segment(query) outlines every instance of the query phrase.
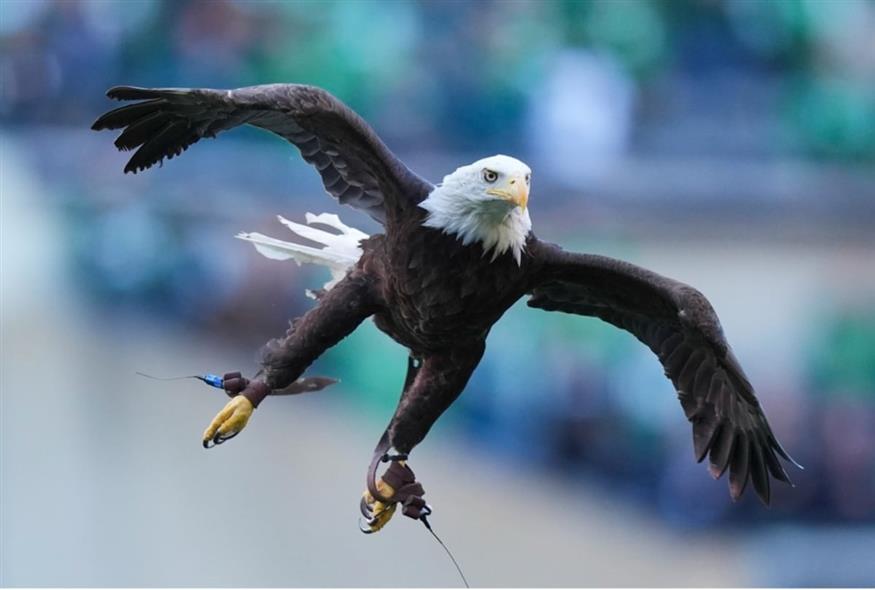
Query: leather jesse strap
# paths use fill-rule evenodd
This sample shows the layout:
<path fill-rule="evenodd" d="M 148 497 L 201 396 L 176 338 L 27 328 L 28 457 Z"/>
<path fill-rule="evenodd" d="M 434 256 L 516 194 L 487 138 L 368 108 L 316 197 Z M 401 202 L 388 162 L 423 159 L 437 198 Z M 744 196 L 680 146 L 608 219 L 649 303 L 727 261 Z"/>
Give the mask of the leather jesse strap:
<path fill-rule="evenodd" d="M 261 401 L 268 395 L 291 395 L 321 390 L 338 382 L 336 379 L 318 376 L 298 379 L 283 389 L 271 390 L 266 384 L 259 380 L 250 380 L 243 377 L 240 372 L 231 372 L 223 375 L 223 388 L 228 396 L 232 397 L 242 394 L 257 408 Z"/>
<path fill-rule="evenodd" d="M 265 397 L 271 393 L 271 389 L 264 382 L 257 380 L 252 380 L 247 385 L 244 391 L 240 394 L 247 398 L 252 404 L 254 408 L 257 408 L 258 406 Z"/>
<path fill-rule="evenodd" d="M 233 372 L 223 375 L 223 388 L 229 397 L 234 397 L 238 395 L 242 395 L 248 399 L 256 409 L 265 397 L 270 394 L 271 390 L 266 384 L 259 380 L 249 380 L 245 378 L 238 372 Z"/>
<path fill-rule="evenodd" d="M 388 441 L 388 433 L 384 433 L 375 450 L 368 473 L 367 482 L 367 488 L 373 498 L 385 504 L 396 503 L 402 504 L 402 511 L 404 515 L 414 519 L 419 519 L 430 512 L 423 497 L 425 493 L 421 484 L 416 481 L 415 475 L 411 468 L 400 460 L 399 457 L 391 458 L 387 455 L 390 445 Z M 393 496 L 387 498 L 380 493 L 376 484 L 376 472 L 379 464 L 388 460 L 391 464 L 381 479 L 394 490 Z"/>
<path fill-rule="evenodd" d="M 240 372 L 231 372 L 223 375 L 223 389 L 229 397 L 233 397 L 239 394 L 245 389 L 249 382 L 249 380 L 243 377 Z"/>
<path fill-rule="evenodd" d="M 416 481 L 415 475 L 409 466 L 398 461 L 392 461 L 390 466 L 382 477 L 383 481 L 396 491 L 390 500 L 402 504 L 404 515 L 414 519 L 419 519 L 426 510 L 426 503 L 423 497 L 425 492 L 421 484 Z"/>

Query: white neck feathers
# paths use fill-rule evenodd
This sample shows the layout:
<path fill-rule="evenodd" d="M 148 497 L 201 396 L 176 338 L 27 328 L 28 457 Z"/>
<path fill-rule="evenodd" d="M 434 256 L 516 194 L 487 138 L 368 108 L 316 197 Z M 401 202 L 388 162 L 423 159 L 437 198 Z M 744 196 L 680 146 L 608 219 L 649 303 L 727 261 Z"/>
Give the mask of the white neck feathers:
<path fill-rule="evenodd" d="M 532 226 L 528 210 L 513 206 L 503 201 L 478 197 L 476 191 L 462 183 L 447 183 L 445 178 L 445 183 L 435 188 L 419 206 L 429 212 L 423 226 L 439 229 L 448 234 L 456 235 L 464 246 L 476 241 L 481 243 L 485 255 L 492 251 L 492 261 L 510 250 L 519 266 L 526 239 Z"/>

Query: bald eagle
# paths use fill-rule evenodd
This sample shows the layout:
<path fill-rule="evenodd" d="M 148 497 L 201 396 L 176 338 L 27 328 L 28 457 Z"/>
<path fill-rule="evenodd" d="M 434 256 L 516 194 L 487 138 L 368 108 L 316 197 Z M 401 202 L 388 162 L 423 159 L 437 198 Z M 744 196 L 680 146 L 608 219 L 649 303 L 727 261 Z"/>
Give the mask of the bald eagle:
<path fill-rule="evenodd" d="M 779 458 L 793 462 L 778 442 L 708 300 L 695 288 L 629 263 L 599 255 L 571 253 L 535 237 L 529 210 L 531 168 L 516 158 L 500 155 L 484 158 L 449 173 L 435 186 L 408 169 L 384 144 L 364 120 L 326 90 L 306 85 L 276 84 L 228 90 L 200 89 L 149 89 L 121 86 L 108 90 L 108 98 L 133 102 L 102 115 L 92 129 L 123 129 L 114 144 L 121 150 L 136 150 L 123 170 L 136 173 L 177 155 L 201 139 L 246 124 L 271 131 L 295 145 L 320 175 L 326 191 L 341 203 L 360 209 L 384 226 L 383 234 L 368 236 L 341 224 L 336 217 L 320 219 L 341 233 L 327 232 L 283 220 L 293 231 L 326 245 L 323 249 L 283 242 L 257 234 L 241 234 L 268 256 L 322 262 L 331 268 L 335 278 L 319 293 L 317 305 L 295 321 L 284 337 L 271 340 L 262 350 L 260 371 L 249 381 L 237 373 L 226 375 L 225 388 L 233 397 L 204 432 L 204 446 L 220 443 L 239 433 L 264 398 L 294 384 L 313 361 L 371 316 L 378 328 L 410 351 L 408 374 L 397 408 L 377 448 L 362 503 L 369 533 L 384 527 L 398 503 L 418 497 L 406 460 L 413 449 L 460 394 L 481 359 L 491 326 L 522 296 L 532 308 L 596 317 L 631 333 L 655 353 L 675 387 L 685 415 L 692 424 L 695 459 L 709 459 L 709 472 L 717 479 L 728 469 L 730 497 L 739 498 L 750 480 L 764 504 L 770 499 L 770 478 L 790 482 Z M 389 472 L 376 479 L 374 466 L 381 457 L 391 463 Z"/>

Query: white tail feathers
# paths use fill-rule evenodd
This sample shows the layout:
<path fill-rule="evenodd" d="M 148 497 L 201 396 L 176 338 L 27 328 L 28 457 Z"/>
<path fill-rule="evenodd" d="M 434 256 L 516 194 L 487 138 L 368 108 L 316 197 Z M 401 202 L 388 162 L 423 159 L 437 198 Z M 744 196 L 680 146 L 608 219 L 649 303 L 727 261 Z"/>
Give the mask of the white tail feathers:
<path fill-rule="evenodd" d="M 276 260 L 294 259 L 298 264 L 309 263 L 329 267 L 332 279 L 323 286 L 324 290 L 329 290 L 344 277 L 349 269 L 356 264 L 362 253 L 359 241 L 369 238 L 367 234 L 343 224 L 337 215 L 325 213 L 318 215 L 306 213 L 306 225 L 299 224 L 278 216 L 279 221 L 297 235 L 311 241 L 323 244 L 324 248 L 313 247 L 277 239 L 258 233 L 239 233 L 234 237 L 252 242 L 258 252 L 268 258 Z M 337 229 L 341 233 L 335 233 L 312 227 L 313 223 Z M 308 296 L 314 296 L 308 289 Z"/>

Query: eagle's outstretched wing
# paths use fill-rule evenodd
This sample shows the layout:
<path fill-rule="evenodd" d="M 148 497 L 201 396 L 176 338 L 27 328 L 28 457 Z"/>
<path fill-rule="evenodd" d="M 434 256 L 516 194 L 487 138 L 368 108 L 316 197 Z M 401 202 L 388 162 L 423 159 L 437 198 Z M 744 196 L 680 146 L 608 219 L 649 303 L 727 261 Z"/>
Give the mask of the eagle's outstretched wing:
<path fill-rule="evenodd" d="M 200 89 L 150 89 L 122 86 L 111 88 L 106 95 L 112 99 L 141 101 L 109 111 L 94 122 L 93 130 L 125 128 L 114 144 L 121 150 L 137 150 L 126 165 L 125 172 L 137 172 L 180 153 L 199 140 L 243 124 L 249 124 L 278 134 L 299 148 L 304 159 L 317 168 L 328 193 L 342 202 L 363 210 L 382 223 L 394 214 L 414 205 L 426 197 L 433 187 L 408 169 L 383 143 L 366 122 L 339 100 L 323 89 L 306 85 L 272 84 L 228 90 Z"/>
<path fill-rule="evenodd" d="M 539 270 L 527 304 L 532 307 L 596 317 L 630 332 L 656 354 L 676 389 L 686 417 L 693 425 L 694 450 L 698 461 L 710 456 L 710 473 L 718 478 L 729 468 L 729 492 L 735 500 L 742 494 L 749 478 L 762 501 L 768 505 L 770 494 L 769 476 L 790 483 L 778 457 L 793 461 L 777 441 L 749 382 L 725 338 L 717 316 L 707 299 L 694 288 L 629 263 L 601 256 L 569 253 L 552 244 L 536 241 L 529 247 L 529 254 L 537 259 Z"/>

